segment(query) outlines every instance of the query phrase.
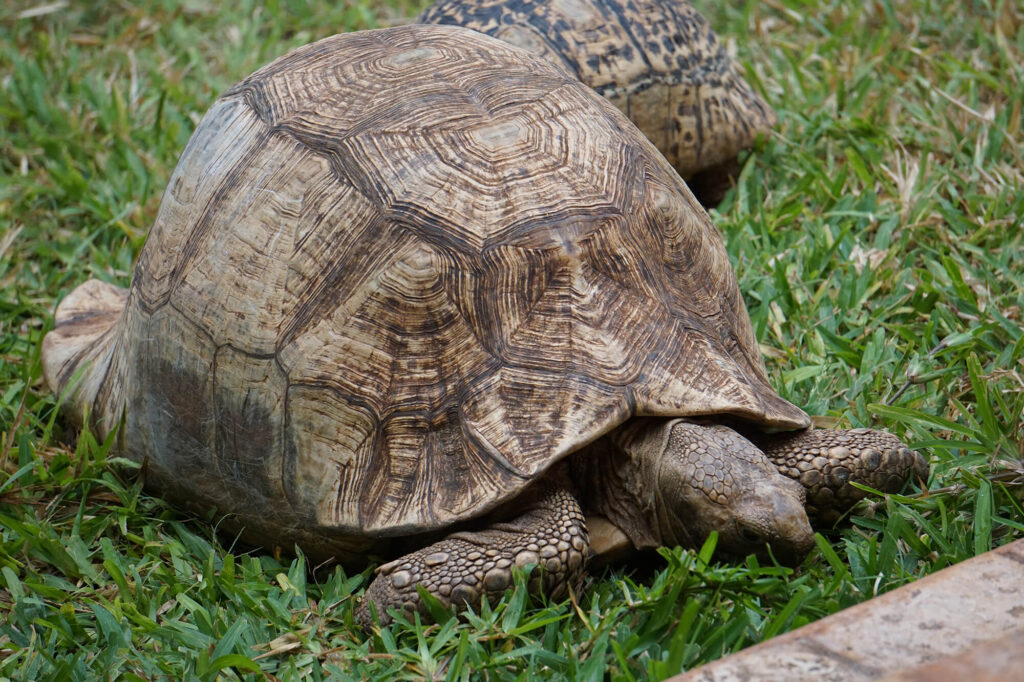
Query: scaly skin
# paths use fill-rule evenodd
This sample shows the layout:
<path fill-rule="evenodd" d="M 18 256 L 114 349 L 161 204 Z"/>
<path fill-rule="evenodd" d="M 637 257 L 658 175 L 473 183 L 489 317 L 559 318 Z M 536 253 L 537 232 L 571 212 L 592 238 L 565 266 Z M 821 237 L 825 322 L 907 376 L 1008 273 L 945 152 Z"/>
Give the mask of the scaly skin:
<path fill-rule="evenodd" d="M 570 587 L 577 587 L 584 575 L 588 546 L 588 537 L 583 514 L 574 495 L 564 487 L 557 485 L 542 485 L 536 500 L 526 512 L 506 523 L 495 524 L 479 532 L 455 533 L 442 540 L 378 568 L 374 579 L 356 611 L 356 617 L 366 630 L 373 624 L 369 603 L 374 603 L 381 625 L 387 625 L 392 619 L 386 609 L 396 607 L 427 614 L 415 586 L 420 585 L 446 606 L 479 608 L 483 599 L 495 601 L 512 585 L 512 567 L 536 566 L 530 582 L 531 590 L 542 591 L 554 598 L 563 597 Z"/>
<path fill-rule="evenodd" d="M 510 521 L 492 525 L 480 531 L 459 533 L 380 567 L 356 614 L 365 628 L 373 624 L 369 604 L 374 603 L 382 624 L 390 623 L 389 606 L 425 613 L 415 586 L 421 585 L 446 606 L 479 608 L 483 599 L 496 600 L 512 583 L 512 566 L 537 565 L 529 587 L 557 599 L 583 578 L 589 546 L 583 511 L 603 517 L 626 536 L 635 550 L 665 545 L 699 546 L 713 530 L 719 534 L 719 549 L 733 555 L 757 554 L 791 564 L 799 562 L 813 546 L 812 523 L 832 523 L 864 495 L 849 483 L 860 482 L 884 492 L 897 492 L 910 476 L 927 478 L 928 463 L 890 434 L 866 429 L 806 431 L 768 436 L 754 434 L 757 444 L 727 426 L 693 423 L 684 419 L 635 419 L 570 458 L 571 482 L 553 474 L 508 507 L 524 511 Z"/>
<path fill-rule="evenodd" d="M 813 429 L 801 432 L 752 437 L 755 442 L 782 473 L 801 483 L 807 490 L 807 513 L 813 525 L 832 525 L 867 494 L 850 483 L 859 483 L 886 493 L 899 492 L 910 478 L 925 482 L 928 476 L 928 463 L 920 454 L 906 447 L 897 437 L 885 432 L 861 428 L 848 430 Z"/>

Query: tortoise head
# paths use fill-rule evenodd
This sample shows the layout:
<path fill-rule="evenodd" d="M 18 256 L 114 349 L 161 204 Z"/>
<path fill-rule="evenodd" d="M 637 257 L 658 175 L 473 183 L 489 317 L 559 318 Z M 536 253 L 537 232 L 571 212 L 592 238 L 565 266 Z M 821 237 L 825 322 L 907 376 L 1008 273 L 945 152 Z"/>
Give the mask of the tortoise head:
<path fill-rule="evenodd" d="M 718 550 L 728 554 L 742 557 L 752 553 L 764 558 L 771 556 L 785 564 L 797 564 L 813 547 L 813 534 L 805 510 L 805 491 L 801 485 L 781 474 L 757 447 L 731 429 L 718 425 L 703 425 L 678 420 L 668 423 L 669 434 L 653 472 L 656 498 L 655 522 L 663 543 L 697 546 L 713 531 L 719 532 Z"/>

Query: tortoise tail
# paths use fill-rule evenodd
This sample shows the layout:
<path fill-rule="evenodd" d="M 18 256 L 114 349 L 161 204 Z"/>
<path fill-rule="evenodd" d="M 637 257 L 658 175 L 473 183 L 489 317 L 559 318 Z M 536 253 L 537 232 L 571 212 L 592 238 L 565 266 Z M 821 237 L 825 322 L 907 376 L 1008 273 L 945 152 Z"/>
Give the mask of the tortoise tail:
<path fill-rule="evenodd" d="M 74 289 L 58 306 L 55 315 L 55 328 L 44 337 L 42 348 L 42 363 L 45 380 L 51 390 L 61 398 L 64 410 L 78 425 L 82 424 L 103 382 L 111 362 L 118 326 L 128 298 L 128 290 L 97 280 L 89 280 Z"/>

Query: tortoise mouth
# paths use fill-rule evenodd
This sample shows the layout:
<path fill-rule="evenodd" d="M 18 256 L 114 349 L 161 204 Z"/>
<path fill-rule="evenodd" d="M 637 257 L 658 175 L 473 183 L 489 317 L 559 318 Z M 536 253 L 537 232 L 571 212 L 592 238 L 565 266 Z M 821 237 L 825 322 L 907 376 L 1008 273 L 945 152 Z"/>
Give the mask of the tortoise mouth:
<path fill-rule="evenodd" d="M 722 555 L 730 559 L 742 559 L 752 554 L 760 561 L 770 564 L 777 563 L 782 566 L 795 567 L 804 560 L 814 547 L 814 536 L 805 514 L 801 513 L 802 519 L 794 519 L 793 528 L 781 536 L 769 538 L 764 532 L 754 531 L 737 523 L 738 528 L 720 539 L 719 546 Z"/>

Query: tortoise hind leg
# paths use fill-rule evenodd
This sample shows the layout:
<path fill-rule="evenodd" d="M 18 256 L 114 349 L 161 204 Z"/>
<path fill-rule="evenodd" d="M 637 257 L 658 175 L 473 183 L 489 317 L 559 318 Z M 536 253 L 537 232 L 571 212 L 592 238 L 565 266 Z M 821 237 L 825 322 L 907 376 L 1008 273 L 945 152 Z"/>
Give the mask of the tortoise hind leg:
<path fill-rule="evenodd" d="M 55 328 L 45 336 L 42 346 L 42 362 L 45 381 L 53 392 L 65 395 L 66 405 L 72 420 L 80 424 L 90 409 L 109 367 L 120 320 L 128 299 L 128 290 L 97 280 L 88 280 L 74 289 L 59 305 L 55 314 Z"/>
<path fill-rule="evenodd" d="M 379 567 L 356 612 L 356 617 L 365 630 L 373 624 L 369 604 L 373 602 L 382 625 L 391 622 L 388 607 L 397 607 L 426 614 L 416 588 L 419 584 L 446 606 L 454 606 L 459 609 L 469 606 L 478 609 L 483 598 L 495 603 L 512 583 L 512 567 L 537 564 L 531 586 L 555 598 L 563 597 L 570 586 L 576 586 L 584 575 L 588 537 L 583 515 L 575 496 L 565 486 L 545 485 L 525 501 L 516 500 L 515 504 L 524 506 L 525 511 L 511 521 L 494 524 L 480 531 L 455 533 L 438 542 Z"/>
<path fill-rule="evenodd" d="M 898 493 L 910 479 L 926 481 L 930 467 L 923 456 L 907 447 L 893 435 L 882 431 L 860 428 L 847 430 L 815 429 L 805 431 L 753 437 L 756 443 L 782 473 L 802 483 L 807 491 L 807 513 L 813 525 L 833 524 L 867 493 L 849 484 L 859 483 L 886 493 Z"/>

